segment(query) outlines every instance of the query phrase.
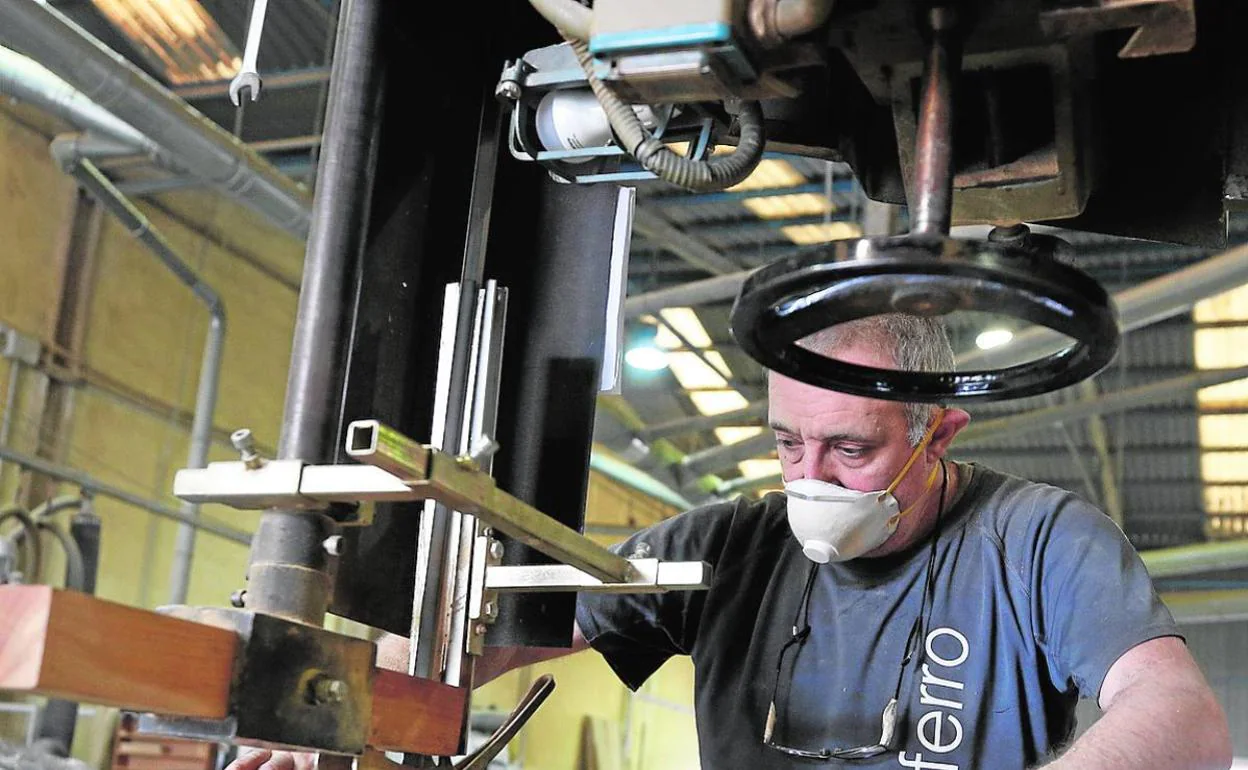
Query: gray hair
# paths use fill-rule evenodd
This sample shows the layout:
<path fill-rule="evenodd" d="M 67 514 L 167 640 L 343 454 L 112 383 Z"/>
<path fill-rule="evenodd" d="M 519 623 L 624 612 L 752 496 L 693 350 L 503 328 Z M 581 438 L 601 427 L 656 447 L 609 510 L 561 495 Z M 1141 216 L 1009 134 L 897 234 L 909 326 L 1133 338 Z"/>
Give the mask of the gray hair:
<path fill-rule="evenodd" d="M 821 330 L 798 341 L 799 346 L 826 356 L 853 344 L 866 343 L 889 351 L 896 369 L 904 371 L 937 372 L 955 370 L 955 358 L 944 324 L 938 319 L 898 313 L 871 316 L 840 324 Z M 909 443 L 914 447 L 921 441 L 935 412 L 935 405 L 924 403 L 905 403 L 905 408 Z"/>

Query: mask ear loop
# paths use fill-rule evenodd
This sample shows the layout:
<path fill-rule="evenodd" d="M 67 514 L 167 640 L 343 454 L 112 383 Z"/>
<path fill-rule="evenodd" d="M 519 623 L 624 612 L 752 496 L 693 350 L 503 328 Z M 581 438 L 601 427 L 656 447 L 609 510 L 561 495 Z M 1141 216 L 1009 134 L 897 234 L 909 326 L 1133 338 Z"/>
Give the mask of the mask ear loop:
<path fill-rule="evenodd" d="M 891 495 L 903 480 L 910 469 L 920 456 L 923 450 L 931 441 L 935 433 L 943 422 L 945 411 L 941 409 L 912 453 L 895 478 L 880 496 Z M 932 481 L 936 475 L 933 471 Z"/>

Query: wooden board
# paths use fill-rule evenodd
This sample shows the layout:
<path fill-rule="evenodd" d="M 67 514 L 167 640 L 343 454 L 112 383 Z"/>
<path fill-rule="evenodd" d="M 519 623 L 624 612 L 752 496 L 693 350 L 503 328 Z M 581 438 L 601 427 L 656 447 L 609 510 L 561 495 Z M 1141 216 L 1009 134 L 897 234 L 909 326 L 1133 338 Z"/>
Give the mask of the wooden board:
<path fill-rule="evenodd" d="M 380 750 L 400 750 L 438 756 L 450 756 L 459 753 L 459 745 L 465 719 L 468 690 L 429 680 L 407 676 L 398 672 L 377 669 L 373 684 L 372 722 L 368 744 Z"/>
<path fill-rule="evenodd" d="M 70 591 L 59 591 L 47 586 L 0 586 L 0 690 L 22 691 L 133 710 L 206 718 L 222 718 L 228 714 L 228 698 L 237 638 L 232 632 L 129 607 Z"/>
<path fill-rule="evenodd" d="M 32 692 L 71 700 L 163 714 L 218 719 L 228 715 L 230 687 L 238 637 L 228 630 L 121 605 L 74 592 L 55 590 L 47 586 L 0 586 L 0 691 Z M 372 713 L 368 745 L 378 749 L 447 756 L 459 753 L 467 706 L 468 690 L 387 670 L 374 669 Z"/>

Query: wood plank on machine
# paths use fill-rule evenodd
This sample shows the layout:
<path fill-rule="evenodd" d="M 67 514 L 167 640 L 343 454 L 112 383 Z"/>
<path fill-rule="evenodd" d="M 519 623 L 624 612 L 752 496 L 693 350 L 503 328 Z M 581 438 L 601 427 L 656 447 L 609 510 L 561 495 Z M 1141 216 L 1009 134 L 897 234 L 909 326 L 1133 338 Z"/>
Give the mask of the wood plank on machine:
<path fill-rule="evenodd" d="M 78 701 L 142 711 L 212 719 L 226 717 L 237 636 L 231 632 L 47 586 L 0 586 L 0 690 L 25 691 Z"/>

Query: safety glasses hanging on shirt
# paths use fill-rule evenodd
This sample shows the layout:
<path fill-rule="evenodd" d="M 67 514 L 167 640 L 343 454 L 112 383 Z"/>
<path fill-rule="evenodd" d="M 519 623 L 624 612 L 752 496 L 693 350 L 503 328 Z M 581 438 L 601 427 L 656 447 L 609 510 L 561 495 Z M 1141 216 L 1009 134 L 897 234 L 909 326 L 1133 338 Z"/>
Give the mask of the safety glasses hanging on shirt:
<path fill-rule="evenodd" d="M 948 474 L 945 469 L 941 485 L 920 607 L 909 632 L 891 697 L 884 708 L 881 719 L 881 734 L 877 743 L 865 746 L 812 750 L 789 747 L 773 741 L 777 719 L 776 701 L 786 653 L 791 647 L 799 651 L 812 631 L 809 620 L 811 595 L 819 564 L 812 564 L 793 624 L 791 638 L 782 646 L 778 657 L 774 682 L 763 734 L 763 745 L 787 755 L 806 759 L 851 761 L 868 759 L 880 755 L 893 749 L 899 698 L 904 676 L 924 636 L 924 621 L 928 614 L 930 596 L 934 587 L 936 546 L 940 533 L 940 522 L 945 504 Z M 923 445 L 931 438 L 934 428 L 929 431 Z M 944 469 L 944 461 L 937 463 L 937 469 Z M 797 656 L 795 652 L 794 668 Z"/>

